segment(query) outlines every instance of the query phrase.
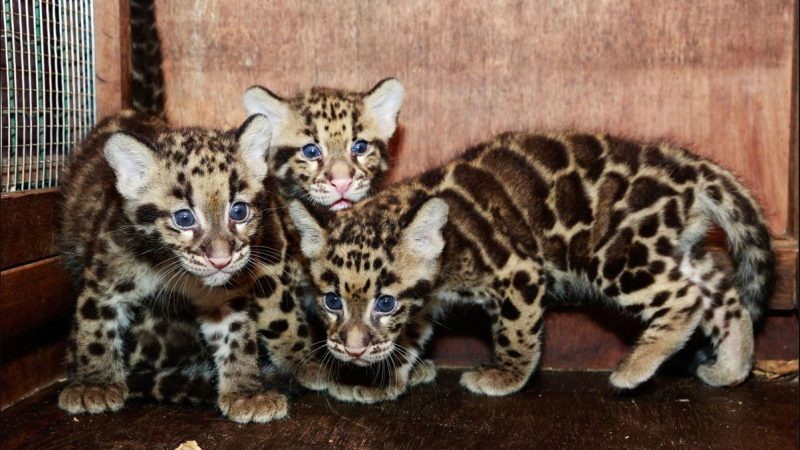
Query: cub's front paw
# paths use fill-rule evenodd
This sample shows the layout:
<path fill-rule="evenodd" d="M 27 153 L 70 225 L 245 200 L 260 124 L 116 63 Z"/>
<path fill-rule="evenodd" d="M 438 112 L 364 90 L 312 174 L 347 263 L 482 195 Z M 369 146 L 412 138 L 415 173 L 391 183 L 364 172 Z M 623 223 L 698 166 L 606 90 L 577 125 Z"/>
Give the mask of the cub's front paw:
<path fill-rule="evenodd" d="M 433 360 L 425 359 L 417 362 L 412 369 L 409 378 L 408 386 L 413 386 L 430 383 L 435 379 L 437 372 L 436 366 Z"/>
<path fill-rule="evenodd" d="M 100 413 L 110 411 L 117 411 L 122 408 L 124 402 L 128 395 L 128 390 L 126 385 L 122 383 L 115 383 L 106 385 L 86 384 L 75 383 L 70 385 L 63 389 L 59 396 L 59 407 L 64 410 L 72 414 L 89 413 Z"/>
<path fill-rule="evenodd" d="M 494 366 L 485 366 L 463 373 L 460 380 L 461 385 L 465 387 L 473 393 L 494 396 L 501 396 L 510 394 L 515 392 L 522 388 L 527 380 L 527 377 L 523 376 L 517 371 L 501 368 Z"/>
<path fill-rule="evenodd" d="M 328 387 L 328 391 L 332 397 L 340 401 L 369 404 L 390 400 L 395 400 L 405 391 L 405 387 L 394 386 L 390 386 L 383 388 L 377 388 L 366 386 L 353 386 L 336 384 Z"/>
<path fill-rule="evenodd" d="M 301 368 L 297 370 L 295 377 L 300 385 L 307 389 L 315 391 L 322 391 L 328 388 L 331 383 L 328 370 L 320 364 L 315 361 L 311 361 L 305 363 Z"/>
<path fill-rule="evenodd" d="M 242 393 L 229 393 L 221 394 L 218 399 L 218 405 L 223 414 L 230 419 L 239 423 L 246 423 L 253 422 L 262 423 L 283 418 L 287 415 L 288 409 L 288 402 L 285 396 L 277 392 L 270 392 Z"/>
<path fill-rule="evenodd" d="M 613 387 L 619 390 L 626 390 L 633 389 L 650 379 L 654 375 L 659 364 L 658 362 L 652 362 L 647 358 L 641 358 L 637 359 L 629 357 L 622 362 L 610 376 L 610 382 Z"/>

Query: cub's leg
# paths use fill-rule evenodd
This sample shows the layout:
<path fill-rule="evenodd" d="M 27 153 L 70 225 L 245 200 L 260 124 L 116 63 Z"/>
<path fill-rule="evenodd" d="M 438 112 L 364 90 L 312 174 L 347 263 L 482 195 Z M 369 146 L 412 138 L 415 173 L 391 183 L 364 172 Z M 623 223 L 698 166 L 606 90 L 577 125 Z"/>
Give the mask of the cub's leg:
<path fill-rule="evenodd" d="M 133 279 L 127 279 L 116 276 L 99 277 L 91 268 L 101 265 L 95 261 L 84 273 L 84 288 L 78 298 L 77 309 L 71 337 L 71 343 L 68 356 L 70 377 L 69 385 L 59 394 L 59 407 L 73 414 L 84 413 L 99 413 L 107 411 L 117 411 L 122 407 L 129 392 L 125 381 L 126 377 L 124 359 L 122 354 L 123 342 L 122 338 L 129 325 L 129 305 L 147 295 L 147 289 Z M 108 272 L 107 267 L 103 266 L 102 272 Z"/>
<path fill-rule="evenodd" d="M 401 347 L 400 352 L 404 360 L 409 362 L 411 367 L 409 371 L 407 385 L 412 386 L 430 383 L 435 379 L 437 372 L 436 366 L 433 360 L 421 358 L 425 346 L 432 335 L 433 329 L 433 324 L 432 319 L 438 306 L 438 301 L 432 299 L 427 301 L 425 306 L 419 312 L 415 313 L 410 326 L 406 326 L 406 330 L 398 342 Z"/>
<path fill-rule="evenodd" d="M 701 289 L 676 268 L 653 275 L 633 275 L 628 272 L 623 273 L 619 283 L 622 294 L 616 298 L 626 309 L 640 309 L 639 317 L 648 322 L 648 326 L 632 351 L 620 364 L 610 377 L 611 384 L 618 389 L 632 389 L 651 378 L 662 363 L 682 347 L 697 327 L 701 317 L 706 296 Z M 652 280 L 645 287 L 643 280 Z"/>
<path fill-rule="evenodd" d="M 303 306 L 306 294 L 304 290 L 294 284 L 293 280 L 302 275 L 296 272 L 294 276 L 285 276 L 278 279 L 269 275 L 264 275 L 257 280 L 255 291 L 258 307 L 258 334 L 261 342 L 267 350 L 269 360 L 279 369 L 293 375 L 300 385 L 308 389 L 318 391 L 326 389 L 328 385 L 328 378 L 319 361 L 315 356 L 324 349 L 324 344 L 312 344 L 309 325 Z"/>
<path fill-rule="evenodd" d="M 161 307 L 157 304 L 155 308 L 142 308 L 138 309 L 126 340 L 131 340 L 134 344 L 127 356 L 128 375 L 126 380 L 132 397 L 151 397 L 159 401 L 166 401 L 174 403 L 204 404 L 215 404 L 217 399 L 216 384 L 216 367 L 200 333 L 200 327 L 194 312 L 190 315 L 185 311 Z M 164 300 L 161 305 L 168 304 Z"/>
<path fill-rule="evenodd" d="M 707 304 L 701 320 L 701 327 L 704 333 L 711 342 L 713 353 L 709 361 L 697 367 L 697 376 L 706 383 L 713 386 L 727 386 L 739 384 L 747 378 L 752 367 L 754 348 L 753 328 L 751 318 L 738 293 L 725 272 L 717 269 L 711 264 L 712 270 L 700 278 L 700 284 L 709 294 L 711 301 Z"/>
<path fill-rule="evenodd" d="M 506 395 L 517 391 L 524 386 L 539 363 L 541 348 L 540 337 L 542 329 L 544 311 L 541 302 L 545 289 L 545 282 L 537 265 L 531 264 L 516 264 L 515 270 L 498 277 L 496 284 L 497 297 L 486 307 L 492 316 L 494 345 L 494 361 L 489 364 L 463 374 L 461 378 L 461 384 L 474 393 L 496 396 Z"/>
<path fill-rule="evenodd" d="M 437 370 L 435 362 L 430 359 L 426 359 L 422 360 L 418 360 L 413 366 L 409 377 L 408 386 L 414 386 L 433 382 L 437 374 Z"/>
<path fill-rule="evenodd" d="M 264 422 L 285 417 L 288 409 L 287 398 L 279 393 L 266 390 L 262 378 L 257 355 L 258 350 L 256 325 L 246 312 L 249 300 L 242 297 L 231 301 L 229 310 L 201 317 L 201 333 L 211 349 L 217 372 L 218 405 L 224 415 L 239 423 L 256 422 Z"/>
<path fill-rule="evenodd" d="M 749 374 L 753 364 L 754 342 L 752 323 L 750 316 L 746 309 L 741 303 L 735 290 L 731 290 L 723 296 L 722 305 L 712 300 L 712 306 L 705 311 L 701 325 L 705 335 L 710 339 L 713 350 L 713 356 L 710 361 L 698 366 L 696 373 L 701 380 L 712 386 L 730 386 L 739 384 L 745 380 Z"/>

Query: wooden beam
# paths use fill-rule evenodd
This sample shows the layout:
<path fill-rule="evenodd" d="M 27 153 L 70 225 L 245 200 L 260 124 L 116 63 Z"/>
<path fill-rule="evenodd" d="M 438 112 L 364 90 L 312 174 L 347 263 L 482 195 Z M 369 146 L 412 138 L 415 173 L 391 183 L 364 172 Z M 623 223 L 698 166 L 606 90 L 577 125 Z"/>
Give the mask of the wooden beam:
<path fill-rule="evenodd" d="M 0 339 L 6 339 L 36 327 L 68 316 L 74 308 L 75 298 L 69 278 L 63 268 L 60 256 L 46 259 L 0 272 Z"/>
<path fill-rule="evenodd" d="M 121 84 L 120 88 L 121 108 L 130 108 L 132 99 L 131 94 L 131 55 L 132 51 L 131 46 L 130 0 L 119 0 L 119 23 L 120 67 L 120 78 Z"/>
<path fill-rule="evenodd" d="M 123 105 L 122 100 L 123 87 L 128 75 L 122 75 L 122 59 L 121 48 L 123 35 L 120 25 L 121 2 L 109 1 L 94 1 L 95 28 L 96 88 L 96 100 L 98 120 L 120 110 Z"/>
<path fill-rule="evenodd" d="M 799 53 L 800 47 L 798 33 L 800 33 L 800 3 L 795 3 L 795 12 L 793 39 L 794 39 L 792 88 L 791 92 L 792 98 L 790 120 L 791 133 L 790 138 L 789 169 L 789 187 L 788 220 L 787 233 L 794 238 L 800 238 L 800 209 L 798 197 L 800 190 L 800 177 L 798 177 L 798 164 L 800 157 L 800 110 L 800 70 L 798 66 L 800 57 Z"/>
<path fill-rule="evenodd" d="M 65 355 L 67 342 L 68 322 L 62 321 L 23 334 L 17 337 L 2 342 L 3 351 L 2 362 L 0 366 L 0 409 L 4 409 L 17 401 L 50 384 L 64 376 L 65 372 Z"/>
<path fill-rule="evenodd" d="M 559 307 L 547 312 L 544 327 L 544 348 L 541 363 L 542 367 L 561 369 L 613 369 L 629 351 L 643 329 L 643 325 L 631 317 L 623 315 L 605 307 Z M 468 367 L 490 362 L 491 356 L 490 324 L 486 315 L 476 308 L 453 308 L 452 313 L 442 319 L 442 324 L 436 331 L 430 346 L 433 358 L 440 365 L 446 367 Z M 763 332 L 756 338 L 756 359 L 798 359 L 798 322 L 793 316 L 784 314 L 768 316 Z"/>
<path fill-rule="evenodd" d="M 0 209 L 2 213 L 0 220 L 0 270 L 51 256 L 56 253 L 55 242 L 55 217 L 59 196 L 58 188 L 48 189 L 26 191 L 0 195 Z"/>

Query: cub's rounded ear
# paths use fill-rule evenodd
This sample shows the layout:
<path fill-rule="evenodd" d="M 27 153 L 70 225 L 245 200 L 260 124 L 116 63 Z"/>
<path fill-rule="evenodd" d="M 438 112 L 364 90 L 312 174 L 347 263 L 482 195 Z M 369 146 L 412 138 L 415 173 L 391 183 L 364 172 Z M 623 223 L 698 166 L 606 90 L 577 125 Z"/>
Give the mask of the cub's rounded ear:
<path fill-rule="evenodd" d="M 289 206 L 289 213 L 291 218 L 301 237 L 301 249 L 304 255 L 310 259 L 314 259 L 318 257 L 325 244 L 325 233 L 323 228 L 316 218 L 312 215 L 300 201 L 294 199 Z"/>
<path fill-rule="evenodd" d="M 280 134 L 285 125 L 289 115 L 290 108 L 287 102 L 266 88 L 259 86 L 251 86 L 245 93 L 243 99 L 244 106 L 248 115 L 261 114 L 267 117 L 273 126 L 273 136 L 276 137 Z"/>
<path fill-rule="evenodd" d="M 397 80 L 393 78 L 388 78 L 381 81 L 368 92 L 364 98 L 364 103 L 367 109 L 371 112 L 377 123 L 379 133 L 383 139 L 388 141 L 395 132 L 397 125 L 397 118 L 404 99 L 405 91 L 403 85 Z"/>
<path fill-rule="evenodd" d="M 435 197 L 426 201 L 418 210 L 412 221 L 403 232 L 402 241 L 404 248 L 412 254 L 427 260 L 438 258 L 444 248 L 445 241 L 442 235 L 442 230 L 448 219 L 449 207 L 445 200 Z"/>
<path fill-rule="evenodd" d="M 266 159 L 267 154 L 270 147 L 273 130 L 271 123 L 266 116 L 260 114 L 256 114 L 249 117 L 240 128 L 237 134 L 239 149 L 239 154 L 243 157 L 243 161 L 251 172 L 257 179 L 262 180 L 266 177 L 268 170 Z"/>
<path fill-rule="evenodd" d="M 151 179 L 156 165 L 156 156 L 153 149 L 147 144 L 138 138 L 123 132 L 117 132 L 110 136 L 103 147 L 104 157 L 116 175 L 116 188 L 123 197 L 131 201 L 138 199 Z"/>

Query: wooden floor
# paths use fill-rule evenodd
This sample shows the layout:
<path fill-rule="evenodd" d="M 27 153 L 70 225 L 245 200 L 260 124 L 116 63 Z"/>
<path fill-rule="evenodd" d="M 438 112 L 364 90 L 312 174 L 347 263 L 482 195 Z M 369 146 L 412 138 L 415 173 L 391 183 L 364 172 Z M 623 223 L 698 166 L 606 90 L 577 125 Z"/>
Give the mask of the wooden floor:
<path fill-rule="evenodd" d="M 174 448 L 186 440 L 195 440 L 204 449 L 239 448 L 401 448 L 405 449 L 482 448 L 662 448 L 789 449 L 798 447 L 798 382 L 750 380 L 736 389 L 709 388 L 692 379 L 659 378 L 633 394 L 621 395 L 613 393 L 607 383 L 608 373 L 542 371 L 522 393 L 505 398 L 478 397 L 467 393 L 457 384 L 458 371 L 441 371 L 436 384 L 414 389 L 399 401 L 370 406 L 340 403 L 315 393 L 305 393 L 293 401 L 290 418 L 275 423 L 241 426 L 228 421 L 209 409 L 135 402 L 116 414 L 70 417 L 56 407 L 57 385 L 2 412 L 2 445 L 3 449 L 32 448 Z"/>

